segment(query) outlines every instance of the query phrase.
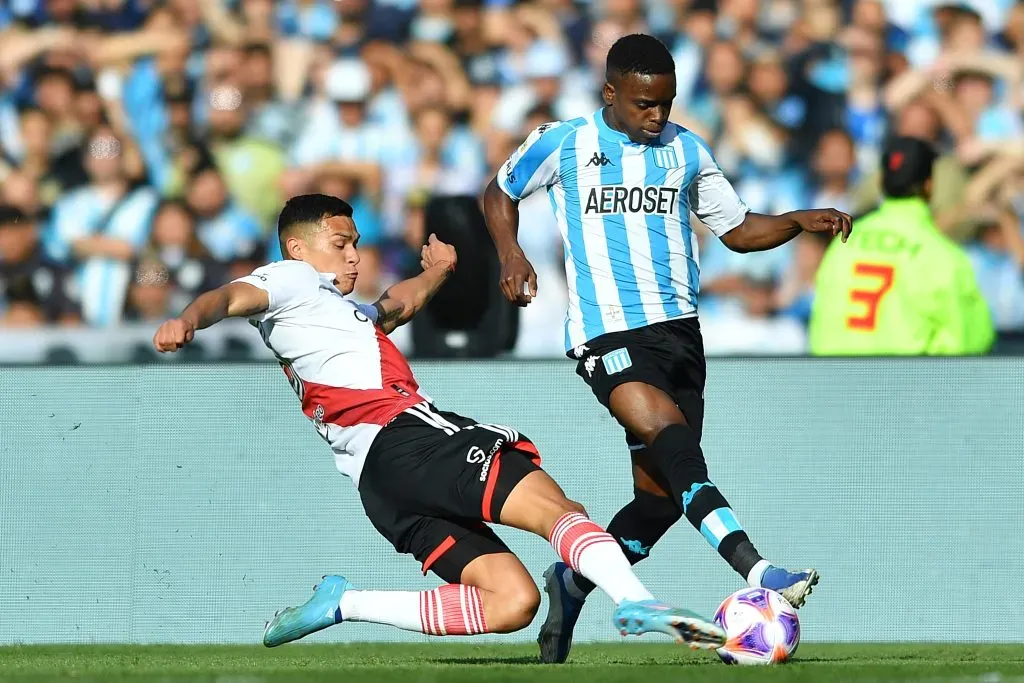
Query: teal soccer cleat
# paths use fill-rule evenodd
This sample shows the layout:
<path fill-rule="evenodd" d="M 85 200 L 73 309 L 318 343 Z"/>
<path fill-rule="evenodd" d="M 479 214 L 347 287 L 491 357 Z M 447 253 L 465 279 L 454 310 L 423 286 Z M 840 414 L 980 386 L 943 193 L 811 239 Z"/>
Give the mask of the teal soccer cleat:
<path fill-rule="evenodd" d="M 615 611 L 614 624 L 622 635 L 638 635 L 650 632 L 659 632 L 670 636 L 680 643 L 685 642 L 693 649 L 713 649 L 723 646 L 726 640 L 726 632 L 711 621 L 687 610 L 672 607 L 657 601 L 650 600 L 638 602 L 623 601 Z"/>
<path fill-rule="evenodd" d="M 301 606 L 287 608 L 277 613 L 271 621 L 266 624 L 262 643 L 267 647 L 274 647 L 293 641 L 342 622 L 340 600 L 345 591 L 354 588 L 344 577 L 333 575 L 322 577 L 322 581 L 314 587 L 312 597 Z"/>

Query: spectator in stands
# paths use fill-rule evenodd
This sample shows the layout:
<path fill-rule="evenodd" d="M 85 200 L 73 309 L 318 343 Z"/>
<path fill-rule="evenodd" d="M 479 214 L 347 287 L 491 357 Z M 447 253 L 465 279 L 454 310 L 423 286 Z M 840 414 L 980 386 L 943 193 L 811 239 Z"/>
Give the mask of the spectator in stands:
<path fill-rule="evenodd" d="M 1010 151 L 1024 136 L 1021 94 L 1024 90 L 1024 6 L 1020 2 L 837 0 L 683 0 L 671 2 L 539 0 L 517 3 L 470 0 L 196 0 L 85 2 L 77 0 L 19 0 L 0 4 L 0 201 L 40 220 L 42 242 L 50 256 L 106 285 L 100 299 L 87 295 L 83 315 L 88 324 L 114 324 L 141 248 L 166 266 L 174 292 L 197 259 L 206 275 L 280 257 L 273 228 L 278 208 L 289 195 L 319 190 L 339 194 L 353 204 L 365 249 L 357 296 L 370 301 L 414 259 L 422 233 L 422 206 L 432 194 L 477 194 L 484 178 L 527 131 L 544 122 L 588 114 L 599 105 L 607 49 L 628 31 L 649 31 L 662 37 L 676 58 L 678 90 L 673 118 L 703 135 L 751 210 L 781 212 L 807 204 L 815 196 L 863 214 L 882 202 L 878 158 L 885 139 L 908 135 L 930 141 L 938 151 L 930 203 L 941 230 L 970 249 L 983 289 L 1001 328 L 1013 328 L 1011 274 L 1016 266 L 1008 215 L 1021 215 L 1021 170 Z M 761 254 L 735 255 L 701 234 L 702 309 L 708 318 L 751 319 L 759 296 L 774 287 L 770 305 L 796 320 L 804 320 L 822 243 L 799 238 L 785 248 Z M 522 207 L 535 262 L 559 262 L 560 242 L 541 203 Z M 109 183 L 98 178 L 89 145 L 110 135 L 119 142 L 119 177 Z M 539 353 L 541 338 L 529 330 L 540 306 L 523 315 L 522 352 Z M 186 201 L 162 205 L 155 220 L 130 218 L 158 196 Z M 183 239 L 191 243 L 185 263 L 174 260 Z M 101 266 L 117 278 L 97 280 Z M 196 244 L 213 253 L 199 259 Z"/>
<path fill-rule="evenodd" d="M 43 188 L 40 184 L 29 175 L 21 172 L 16 172 L 7 176 L 0 184 L 0 203 L 15 207 L 27 215 L 43 217 L 48 214 L 47 207 L 43 206 L 39 194 Z"/>
<path fill-rule="evenodd" d="M 990 209 L 981 213 L 976 221 L 978 225 L 977 236 L 967 247 L 981 291 L 989 306 L 996 330 L 1002 335 L 1009 333 L 1019 336 L 1024 333 L 1024 235 L 1022 235 L 1020 218 L 1011 210 L 994 210 Z"/>
<path fill-rule="evenodd" d="M 122 141 L 111 128 L 102 128 L 87 141 L 83 162 L 90 180 L 87 185 L 63 196 L 55 205 L 46 244 L 49 255 L 59 261 L 76 264 L 80 286 L 83 318 L 90 324 L 100 326 L 114 325 L 119 322 L 127 286 L 131 276 L 129 263 L 148 238 L 151 218 L 158 201 L 157 193 L 149 186 L 134 187 L 127 173 Z"/>
<path fill-rule="evenodd" d="M 819 140 L 813 158 L 813 178 L 805 204 L 809 206 L 830 206 L 849 213 L 853 208 L 853 187 L 856 176 L 856 160 L 853 140 L 844 129 L 834 129 L 825 133 Z"/>
<path fill-rule="evenodd" d="M 825 252 L 831 240 L 831 236 L 815 233 L 801 233 L 794 241 L 794 255 L 792 267 L 784 272 L 775 295 L 775 305 L 779 314 L 796 320 L 806 327 L 810 319 L 813 301 L 816 275 Z"/>
<path fill-rule="evenodd" d="M 390 235 L 400 235 L 411 248 L 418 249 L 424 242 L 422 222 L 422 210 L 430 196 L 437 194 L 457 195 L 461 194 L 478 195 L 485 181 L 482 145 L 474 138 L 453 131 L 450 115 L 444 107 L 434 106 L 420 110 L 415 117 L 416 155 L 412 162 L 389 170 L 384 185 L 385 218 Z"/>
<path fill-rule="evenodd" d="M 186 195 L 187 206 L 198 219 L 197 235 L 203 245 L 215 259 L 226 262 L 251 251 L 264 243 L 264 232 L 259 222 L 236 203 L 218 169 L 213 166 L 199 169 L 192 177 Z"/>
<path fill-rule="evenodd" d="M 702 335 L 706 344 L 727 354 L 748 355 L 788 355 L 805 353 L 807 345 L 807 337 L 804 325 L 791 317 L 776 315 L 775 294 L 777 283 L 773 280 L 742 275 L 739 279 L 737 292 L 740 306 L 723 315 L 718 315 L 702 326 Z"/>
<path fill-rule="evenodd" d="M 64 324 L 77 324 L 80 320 L 79 308 L 75 301 L 77 294 L 69 269 L 47 257 L 41 247 L 38 222 L 17 208 L 7 205 L 0 205 L 0 309 L 23 309 L 12 313 L 12 320 L 28 321 L 35 320 L 38 316 L 28 314 L 30 309 L 38 314 L 39 323 Z"/>
<path fill-rule="evenodd" d="M 125 304 L 124 319 L 131 322 L 152 323 L 165 319 L 172 313 L 172 299 L 175 292 L 175 288 L 166 265 L 155 259 L 144 257 L 134 263 L 133 274 Z"/>
<path fill-rule="evenodd" d="M 855 221 L 853 234 L 846 244 L 832 243 L 817 273 L 810 331 L 811 351 L 817 355 L 973 355 L 987 353 L 995 337 L 990 313 L 978 286 L 972 265 L 963 249 L 941 234 L 930 215 L 927 198 L 932 190 L 931 181 L 935 152 L 928 142 L 911 138 L 897 138 L 890 143 L 883 157 L 883 186 L 886 198 L 877 210 Z"/>
<path fill-rule="evenodd" d="M 285 153 L 271 141 L 249 136 L 245 131 L 249 110 L 237 81 L 227 81 L 222 85 L 215 86 L 209 93 L 209 117 L 210 147 L 221 175 L 226 183 L 232 197 L 241 209 L 256 219 L 261 230 L 261 239 L 269 235 L 281 205 L 279 180 L 286 167 Z"/>
<path fill-rule="evenodd" d="M 933 191 L 929 200 L 936 222 L 943 231 L 958 240 L 961 234 L 956 227 L 961 218 L 965 190 L 968 176 L 967 171 L 955 153 L 940 151 L 940 138 L 943 128 L 939 113 L 949 103 L 941 93 L 931 93 L 907 104 L 899 111 L 893 132 L 896 137 L 910 137 L 924 140 L 936 147 L 939 154 L 933 168 Z M 853 210 L 855 214 L 863 214 L 877 207 L 882 197 L 882 173 L 880 169 L 874 169 L 862 179 L 854 191 Z"/>
<path fill-rule="evenodd" d="M 192 300 L 201 293 L 222 285 L 226 280 L 226 268 L 224 264 L 215 260 L 199 238 L 197 231 L 196 218 L 187 205 L 180 201 L 172 200 L 161 203 L 154 216 L 150 240 L 142 254 L 143 258 L 162 264 L 167 269 L 169 280 L 174 289 L 169 306 L 171 314 L 179 312 Z"/>

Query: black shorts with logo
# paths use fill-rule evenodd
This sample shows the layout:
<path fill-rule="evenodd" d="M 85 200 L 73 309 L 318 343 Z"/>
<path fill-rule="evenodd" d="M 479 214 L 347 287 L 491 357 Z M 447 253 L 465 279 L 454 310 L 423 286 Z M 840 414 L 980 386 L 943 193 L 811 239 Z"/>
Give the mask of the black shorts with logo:
<path fill-rule="evenodd" d="M 702 338 L 698 321 L 696 317 L 672 320 L 626 331 L 608 333 L 595 338 L 569 352 L 569 357 L 578 360 L 576 372 L 590 387 L 601 404 L 608 409 L 610 395 L 617 386 L 631 382 L 641 382 L 660 389 L 672 397 L 700 440 L 704 411 L 703 395 L 706 376 L 706 365 Z M 627 430 L 627 441 L 632 451 L 642 447 L 641 441 Z"/>
<path fill-rule="evenodd" d="M 423 564 L 423 573 L 431 570 L 448 583 L 459 583 L 464 566 L 481 555 L 508 551 L 507 547 L 486 523 L 496 521 L 509 494 L 525 476 L 540 468 L 540 456 L 531 441 L 510 427 L 483 424 L 450 412 L 439 411 L 426 401 L 404 411 L 383 428 L 371 445 L 360 477 L 359 490 L 364 510 L 376 529 L 401 553 L 411 554 Z"/>

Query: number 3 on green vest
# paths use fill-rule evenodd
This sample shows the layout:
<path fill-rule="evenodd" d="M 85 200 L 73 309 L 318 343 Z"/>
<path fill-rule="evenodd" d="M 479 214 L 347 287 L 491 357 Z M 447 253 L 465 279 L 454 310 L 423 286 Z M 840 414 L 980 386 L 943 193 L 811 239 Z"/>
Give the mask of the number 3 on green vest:
<path fill-rule="evenodd" d="M 892 289 L 894 274 L 894 269 L 892 265 L 884 264 L 859 262 L 854 265 L 854 275 L 866 284 L 863 288 L 850 289 L 850 300 L 860 308 L 859 315 L 851 315 L 846 318 L 847 329 L 867 331 L 872 331 L 876 330 L 878 308 L 882 298 Z"/>

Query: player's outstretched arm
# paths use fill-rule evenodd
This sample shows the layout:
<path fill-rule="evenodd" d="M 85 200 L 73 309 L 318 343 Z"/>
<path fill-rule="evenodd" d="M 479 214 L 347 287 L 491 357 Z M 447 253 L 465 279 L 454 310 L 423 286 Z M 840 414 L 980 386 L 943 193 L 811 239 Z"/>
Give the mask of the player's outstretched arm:
<path fill-rule="evenodd" d="M 183 311 L 180 317 L 166 321 L 158 329 L 153 340 L 154 346 L 158 352 L 174 352 L 191 342 L 197 329 L 204 329 L 228 317 L 248 317 L 265 311 L 269 308 L 270 300 L 267 292 L 252 285 L 241 282 L 233 282 L 200 295 Z"/>
<path fill-rule="evenodd" d="M 510 302 L 522 306 L 528 305 L 537 294 L 537 275 L 521 248 L 517 239 L 519 216 L 517 204 L 499 188 L 496 180 L 492 179 L 484 193 L 484 211 L 486 225 L 496 247 L 501 265 L 500 286 L 505 297 Z M 524 284 L 529 285 L 529 292 L 524 291 Z"/>
<path fill-rule="evenodd" d="M 742 223 L 721 236 L 722 242 L 731 250 L 742 253 L 768 250 L 786 243 L 803 231 L 821 233 L 830 232 L 834 235 L 841 235 L 841 239 L 845 243 L 852 231 L 852 220 L 849 215 L 835 209 L 812 209 L 786 213 L 778 216 L 764 215 L 751 212 L 747 213 Z"/>
<path fill-rule="evenodd" d="M 387 290 L 374 304 L 377 311 L 376 324 L 386 335 L 407 322 L 423 308 L 437 292 L 454 270 L 457 263 L 457 255 L 454 247 L 441 241 L 432 233 L 421 251 L 421 265 L 424 272 L 413 278 L 398 283 Z"/>

